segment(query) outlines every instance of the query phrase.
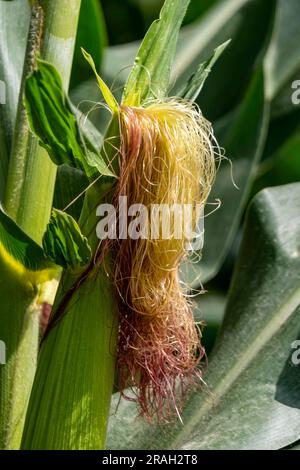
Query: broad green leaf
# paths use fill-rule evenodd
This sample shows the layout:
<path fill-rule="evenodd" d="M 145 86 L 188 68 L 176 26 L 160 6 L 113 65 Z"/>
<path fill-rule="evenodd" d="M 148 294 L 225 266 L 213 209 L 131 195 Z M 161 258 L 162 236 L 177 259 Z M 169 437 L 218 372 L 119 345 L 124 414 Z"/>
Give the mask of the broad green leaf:
<path fill-rule="evenodd" d="M 293 76 L 300 66 L 300 57 L 298 51 L 298 46 L 300 39 L 300 26 L 299 22 L 300 8 L 300 2 L 297 0 L 278 0 L 277 5 L 273 31 L 266 57 L 266 91 L 269 99 L 273 99 L 280 90 L 286 84 L 290 85 Z"/>
<path fill-rule="evenodd" d="M 45 254 L 57 264 L 67 269 L 76 270 L 85 265 L 91 260 L 91 249 L 88 243 L 87 238 L 83 236 L 77 223 L 70 214 L 54 209 L 53 211 L 43 239 L 43 246 Z"/>
<path fill-rule="evenodd" d="M 114 370 L 117 327 L 117 321 L 112 284 L 103 269 L 98 267 L 75 291 L 67 306 L 66 314 L 58 322 L 43 342 L 27 415 L 22 448 L 27 449 L 60 449 L 67 450 L 94 449 L 104 449 L 107 421 L 114 378 Z M 63 287 L 69 280 L 63 279 L 58 299 L 62 299 L 66 292 Z"/>
<path fill-rule="evenodd" d="M 218 198 L 221 202 L 221 206 L 218 210 L 206 217 L 205 222 L 205 234 L 202 260 L 195 264 L 188 263 L 182 266 L 183 276 L 193 287 L 198 287 L 200 281 L 205 282 L 214 277 L 219 270 L 230 247 L 239 224 L 255 175 L 257 165 L 262 153 L 268 124 L 269 106 L 265 100 L 264 89 L 264 75 L 261 67 L 255 75 L 244 100 L 240 108 L 231 123 L 230 127 L 219 140 L 220 145 L 226 149 L 226 156 L 232 163 L 223 161 L 218 171 L 216 180 L 206 208 L 206 213 L 212 212 L 216 205 L 209 205 L 215 203 Z"/>
<path fill-rule="evenodd" d="M 146 34 L 136 56 L 135 62 L 125 86 L 123 101 L 125 105 L 134 106 L 139 105 L 150 98 L 160 98 L 165 97 L 170 86 L 170 79 L 171 69 L 175 54 L 179 30 L 187 9 L 190 0 L 166 0 L 160 14 L 160 18 L 153 23 Z"/>
<path fill-rule="evenodd" d="M 21 0 L 6 1 L 0 0 L 0 200 L 3 200 L 8 167 L 9 155 L 11 150 L 12 138 L 16 115 L 24 60 L 30 15 L 30 7 L 29 2 Z"/>
<path fill-rule="evenodd" d="M 129 402 L 122 402 L 115 416 L 111 417 L 108 448 L 117 449 L 162 449 L 171 448 L 188 450 L 199 449 L 279 449 L 299 439 L 300 413 L 299 399 L 300 369 L 293 364 L 294 341 L 300 339 L 300 259 L 299 250 L 300 228 L 300 183 L 289 185 L 267 189 L 258 194 L 250 206 L 246 219 L 244 236 L 229 295 L 223 328 L 204 377 L 207 386 L 191 393 L 181 415 L 184 425 L 178 422 L 168 426 L 150 426 L 136 416 L 136 409 Z M 118 397 L 116 397 L 112 410 L 114 414 Z"/>
<path fill-rule="evenodd" d="M 93 147 L 92 143 L 82 136 L 75 116 L 72 111 L 67 99 L 64 94 L 60 77 L 55 68 L 49 63 L 39 60 L 38 63 L 38 69 L 26 80 L 25 95 L 25 102 L 28 116 L 31 127 L 40 140 L 40 145 L 44 147 L 53 161 L 58 165 L 66 163 L 82 170 L 91 178 L 98 174 L 113 175 L 100 156 Z"/>
<path fill-rule="evenodd" d="M 212 69 L 214 65 L 226 48 L 230 42 L 229 40 L 217 47 L 214 51 L 213 55 L 206 61 L 200 64 L 196 71 L 190 78 L 184 88 L 176 93 L 176 96 L 178 96 L 188 100 L 195 101 L 200 93 L 204 84 Z"/>
<path fill-rule="evenodd" d="M 99 87 L 106 102 L 110 109 L 111 109 L 112 113 L 114 113 L 118 111 L 118 104 L 116 100 L 108 87 L 102 79 L 97 72 L 95 64 L 93 59 L 91 55 L 88 53 L 82 48 L 81 49 L 82 53 L 84 57 L 91 67 L 96 77 Z"/>
<path fill-rule="evenodd" d="M 88 79 L 91 75 L 90 68 L 82 56 L 81 47 L 83 47 L 91 52 L 95 62 L 97 70 L 99 70 L 102 61 L 104 48 L 107 43 L 107 37 L 105 23 L 100 2 L 97 0 L 82 0 L 81 5 L 74 53 L 74 57 L 71 78 L 70 88 L 72 88 L 83 81 Z"/>

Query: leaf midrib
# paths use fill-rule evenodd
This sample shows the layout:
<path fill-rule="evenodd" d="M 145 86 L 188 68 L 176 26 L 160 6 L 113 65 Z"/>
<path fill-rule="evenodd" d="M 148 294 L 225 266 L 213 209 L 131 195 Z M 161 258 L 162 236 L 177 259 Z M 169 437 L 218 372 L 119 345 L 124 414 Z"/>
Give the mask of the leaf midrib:
<path fill-rule="evenodd" d="M 185 423 L 185 428 L 176 437 L 173 443 L 172 447 L 177 449 L 177 445 L 182 437 L 185 436 L 190 435 L 194 427 L 198 425 L 199 421 L 211 408 L 215 408 L 219 403 L 228 390 L 255 358 L 260 350 L 264 348 L 265 346 L 300 305 L 300 285 L 294 293 L 284 305 L 278 310 L 277 314 L 271 317 L 270 321 L 265 324 L 261 331 L 256 337 L 254 341 L 244 351 L 242 355 L 228 373 L 224 375 L 218 385 L 214 390 L 214 401 L 205 401 L 199 411 L 193 415 L 192 419 Z M 187 438 L 183 439 L 186 443 Z"/>

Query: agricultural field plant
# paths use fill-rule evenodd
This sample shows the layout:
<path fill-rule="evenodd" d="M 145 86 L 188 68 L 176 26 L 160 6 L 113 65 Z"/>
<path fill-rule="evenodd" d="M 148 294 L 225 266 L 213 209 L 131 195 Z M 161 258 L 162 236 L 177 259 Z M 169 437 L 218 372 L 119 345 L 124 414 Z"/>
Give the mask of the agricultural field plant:
<path fill-rule="evenodd" d="M 294 449 L 300 448 L 300 11 L 300 0 L 102 0 L 0 0 L 0 448 L 6 450 L 111 450 Z"/>

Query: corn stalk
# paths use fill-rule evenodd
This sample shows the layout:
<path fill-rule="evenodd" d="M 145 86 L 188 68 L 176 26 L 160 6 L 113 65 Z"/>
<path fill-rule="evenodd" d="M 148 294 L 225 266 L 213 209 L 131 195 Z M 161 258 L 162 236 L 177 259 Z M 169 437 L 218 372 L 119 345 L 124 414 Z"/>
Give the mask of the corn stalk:
<path fill-rule="evenodd" d="M 32 14 L 28 38 L 27 48 L 12 148 L 9 165 L 8 177 L 4 201 L 6 211 L 24 231 L 37 243 L 41 243 L 42 237 L 49 219 L 53 196 L 56 173 L 56 168 L 30 131 L 23 103 L 23 94 L 26 79 L 35 66 L 36 55 L 40 54 L 42 58 L 51 61 L 60 71 L 65 88 L 68 88 L 80 5 L 80 0 L 69 1 L 65 0 L 32 1 Z M 1 299 L 0 321 L 1 327 L 1 339 L 6 343 L 7 363 L 0 370 L 0 419 L 1 423 L 0 438 L 0 448 L 19 448 L 27 405 L 35 371 L 39 336 L 39 317 L 45 292 L 45 281 L 53 278 L 53 270 L 42 277 L 27 270 L 17 261 L 12 259 L 8 249 L 0 243 L 0 257 L 1 277 L 0 281 Z M 39 250 L 37 244 L 34 249 Z"/>

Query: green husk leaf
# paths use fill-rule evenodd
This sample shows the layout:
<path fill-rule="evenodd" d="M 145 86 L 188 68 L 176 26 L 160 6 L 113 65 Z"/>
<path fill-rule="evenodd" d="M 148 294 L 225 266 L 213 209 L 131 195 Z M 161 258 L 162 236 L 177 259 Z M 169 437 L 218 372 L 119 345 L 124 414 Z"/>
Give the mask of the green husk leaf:
<path fill-rule="evenodd" d="M 53 209 L 51 217 L 46 232 L 43 239 L 43 248 L 48 257 L 52 259 L 57 264 L 65 268 L 75 270 L 87 264 L 91 258 L 91 250 L 86 237 L 84 237 L 77 223 L 71 215 L 56 209 Z"/>
<path fill-rule="evenodd" d="M 148 31 L 139 49 L 135 62 L 125 86 L 123 98 L 123 104 L 131 106 L 138 106 L 150 98 L 162 98 L 166 96 L 169 88 L 171 69 L 175 55 L 178 34 L 190 0 L 166 0 L 162 8 L 159 19 L 153 22 Z"/>
<path fill-rule="evenodd" d="M 27 79 L 25 89 L 25 101 L 29 122 L 32 130 L 39 139 L 40 145 L 46 149 L 53 162 L 57 165 L 68 164 L 85 172 L 89 178 L 93 179 L 98 173 L 108 176 L 114 176 L 87 136 L 83 136 L 81 132 L 75 116 L 72 111 L 67 98 L 64 93 L 60 76 L 54 66 L 42 60 L 38 60 L 38 69 Z"/>
<path fill-rule="evenodd" d="M 87 62 L 89 63 L 96 77 L 99 87 L 106 102 L 113 113 L 118 111 L 118 104 L 116 100 L 108 87 L 102 79 L 97 72 L 95 64 L 93 59 L 91 55 L 86 51 L 82 48 L 81 49 L 82 53 Z"/>
<path fill-rule="evenodd" d="M 194 74 L 190 78 L 185 86 L 175 94 L 178 96 L 188 100 L 195 101 L 200 93 L 206 80 L 210 73 L 214 65 L 219 58 L 227 47 L 231 41 L 230 39 L 217 47 L 211 57 L 206 61 L 200 64 L 198 68 Z"/>
<path fill-rule="evenodd" d="M 117 322 L 112 283 L 101 266 L 100 269 L 86 279 L 74 293 L 67 307 L 67 312 L 49 333 L 42 345 L 39 361 L 27 414 L 22 446 L 25 449 L 90 450 L 99 450 L 105 447 L 107 420 L 114 379 L 115 355 L 117 332 Z M 63 286 L 68 284 L 68 279 L 63 279 L 57 301 L 57 307 L 65 292 Z M 54 306 L 54 320 L 56 306 Z"/>

